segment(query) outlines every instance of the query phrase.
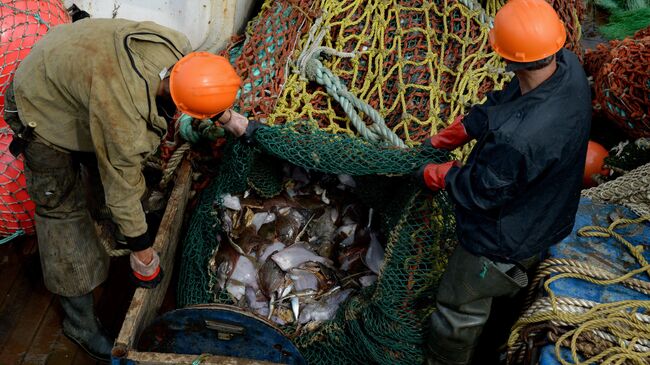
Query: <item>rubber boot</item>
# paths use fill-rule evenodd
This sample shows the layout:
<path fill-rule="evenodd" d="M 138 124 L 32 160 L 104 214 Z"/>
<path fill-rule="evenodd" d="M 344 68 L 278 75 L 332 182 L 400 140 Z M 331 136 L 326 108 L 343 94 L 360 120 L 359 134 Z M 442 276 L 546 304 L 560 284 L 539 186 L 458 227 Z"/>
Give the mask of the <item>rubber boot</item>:
<path fill-rule="evenodd" d="M 74 342 L 78 344 L 83 349 L 92 357 L 97 360 L 104 361 L 110 361 L 111 352 L 114 340 L 108 337 L 106 332 L 96 317 L 94 312 L 92 292 L 86 295 L 75 297 L 68 297 L 60 296 L 60 301 L 65 313 L 65 317 L 63 321 L 63 333 Z"/>

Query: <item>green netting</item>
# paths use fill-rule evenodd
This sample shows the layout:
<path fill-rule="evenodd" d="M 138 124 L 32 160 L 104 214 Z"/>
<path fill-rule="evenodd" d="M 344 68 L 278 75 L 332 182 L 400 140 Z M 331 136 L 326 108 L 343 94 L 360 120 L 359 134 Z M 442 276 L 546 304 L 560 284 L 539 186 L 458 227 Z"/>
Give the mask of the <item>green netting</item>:
<path fill-rule="evenodd" d="M 401 218 L 391 232 L 386 252 L 385 262 L 377 284 L 348 301 L 339 310 L 335 319 L 318 328 L 315 332 L 304 334 L 294 340 L 309 364 L 359 364 L 363 363 L 394 364 L 422 364 L 423 321 L 430 312 L 436 286 L 455 244 L 453 237 L 454 221 L 449 219 L 450 206 L 444 194 L 440 193 L 435 198 L 411 188 L 411 197 L 405 201 L 405 210 L 400 210 Z"/>
<path fill-rule="evenodd" d="M 336 135 L 323 131 L 315 126 L 310 128 L 304 124 L 294 125 L 290 124 L 283 127 L 275 127 L 263 128 L 256 133 L 256 140 L 264 151 L 299 166 L 327 173 L 338 174 L 347 174 L 355 176 L 372 175 L 397 175 L 408 174 L 428 162 L 445 159 L 446 153 L 432 148 L 420 147 L 409 149 L 396 148 L 388 144 L 375 143 L 341 134 Z"/>
<path fill-rule="evenodd" d="M 193 215 L 184 244 L 178 300 L 181 306 L 211 302 L 227 303 L 230 297 L 214 292 L 214 280 L 208 271 L 208 262 L 222 235 L 219 213 L 222 202 L 219 198 L 226 193 L 242 193 L 249 185 L 263 196 L 271 196 L 283 189 L 278 158 L 299 166 L 326 173 L 360 175 L 360 200 L 377 211 L 385 234 L 389 237 L 384 264 L 377 282 L 343 304 L 336 317 L 312 331 L 303 331 L 293 339 L 310 364 L 348 364 L 369 363 L 392 364 L 419 364 L 422 360 L 421 352 L 423 320 L 431 310 L 436 285 L 455 243 L 451 208 L 443 192 L 433 195 L 421 191 L 418 183 L 408 176 L 424 163 L 447 161 L 448 153 L 428 147 L 400 149 L 379 143 L 372 143 L 345 135 L 332 135 L 305 124 L 292 124 L 264 128 L 258 131 L 254 148 L 236 140 L 229 140 L 218 175 L 201 195 L 198 207 Z M 296 334 L 294 327 L 286 327 L 286 332 Z"/>
<path fill-rule="evenodd" d="M 626 37 L 633 36 L 635 32 L 644 28 L 650 25 L 650 3 L 646 0 L 595 0 L 594 4 L 600 8 L 604 9 L 610 14 L 605 24 L 598 27 L 601 34 L 610 40 L 618 39 L 621 40 Z"/>
<path fill-rule="evenodd" d="M 212 296 L 210 292 L 210 280 L 208 270 L 208 260 L 217 245 L 217 239 L 222 230 L 215 206 L 221 206 L 221 197 L 226 193 L 236 193 L 244 191 L 247 187 L 247 179 L 250 169 L 254 151 L 249 147 L 231 139 L 227 144 L 224 153 L 225 157 L 218 173 L 218 178 L 213 180 L 207 188 L 201 192 L 196 208 L 193 212 L 183 244 L 183 251 L 181 259 L 180 277 L 177 297 L 179 306 L 212 302 Z"/>
<path fill-rule="evenodd" d="M 650 7 L 646 7 L 644 8 L 629 10 L 620 10 L 613 13 L 610 17 L 607 24 L 600 27 L 599 30 L 607 39 L 623 39 L 632 35 L 639 30 L 644 28 L 650 25 Z"/>

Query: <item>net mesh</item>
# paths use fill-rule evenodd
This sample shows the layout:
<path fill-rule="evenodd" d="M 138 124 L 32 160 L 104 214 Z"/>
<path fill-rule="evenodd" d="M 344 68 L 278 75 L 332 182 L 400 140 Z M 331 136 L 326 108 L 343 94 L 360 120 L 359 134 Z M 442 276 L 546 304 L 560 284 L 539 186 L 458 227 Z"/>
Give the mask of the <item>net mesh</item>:
<path fill-rule="evenodd" d="M 594 107 L 616 123 L 627 135 L 634 139 L 650 136 L 650 65 L 647 61 L 650 57 L 650 26 L 636 33 L 635 36 L 618 41 L 610 41 L 608 45 L 598 45 L 595 51 L 588 52 L 585 59 L 586 71 L 593 76 L 595 93 Z"/>
<path fill-rule="evenodd" d="M 50 27 L 60 24 L 70 22 L 68 14 L 61 1 L 51 0 L 21 1 L 3 0 L 0 4 L 0 110 L 4 110 L 4 98 L 5 92 L 12 80 L 16 69 L 19 64 L 29 52 L 36 41 L 46 33 Z M 19 233 L 31 234 L 34 230 L 33 216 L 35 206 L 29 199 L 26 189 L 22 157 L 15 159 L 7 149 L 12 138 L 12 132 L 0 114 L 0 190 L 0 236 L 7 236 Z"/>
<path fill-rule="evenodd" d="M 491 0 L 480 5 L 470 1 L 421 0 L 381 1 L 326 0 L 320 1 L 293 0 L 289 1 L 266 1 L 259 15 L 249 25 L 245 42 L 234 44 L 224 52 L 242 75 L 244 85 L 235 108 L 250 118 L 266 122 L 270 127 L 257 130 L 255 148 L 232 139 L 227 143 L 218 170 L 205 190 L 201 192 L 183 244 L 178 302 L 180 306 L 228 300 L 228 296 L 213 292 L 215 281 L 208 268 L 222 231 L 219 216 L 224 193 L 239 194 L 251 187 L 261 196 L 271 197 L 283 189 L 275 165 L 280 160 L 323 173 L 356 175 L 364 188 L 357 190 L 359 200 L 379 213 L 383 233 L 388 237 L 385 260 L 378 281 L 344 303 L 333 320 L 324 323 L 314 331 L 302 332 L 294 340 L 310 364 L 418 364 L 422 362 L 423 320 L 431 310 L 437 284 L 455 244 L 453 211 L 444 193 L 433 195 L 422 192 L 408 175 L 424 163 L 448 161 L 449 153 L 421 146 L 420 142 L 438 131 L 473 104 L 480 103 L 486 92 L 502 87 L 508 80 L 501 61 L 489 48 L 487 37 L 491 18 L 502 3 Z M 579 50 L 581 1 L 553 1 L 565 22 L 569 34 L 567 46 Z M 408 148 L 395 148 L 389 140 L 368 141 L 359 137 L 364 126 L 369 129 L 380 124 L 371 114 L 374 110 L 388 130 L 404 142 Z M 318 59 L 323 65 L 317 72 L 334 74 L 340 85 L 326 85 L 310 80 L 301 60 Z M 348 107 L 353 103 L 362 122 L 361 129 L 354 124 Z M 462 158 L 468 149 L 455 152 Z M 284 328 L 295 335 L 294 328 Z"/>

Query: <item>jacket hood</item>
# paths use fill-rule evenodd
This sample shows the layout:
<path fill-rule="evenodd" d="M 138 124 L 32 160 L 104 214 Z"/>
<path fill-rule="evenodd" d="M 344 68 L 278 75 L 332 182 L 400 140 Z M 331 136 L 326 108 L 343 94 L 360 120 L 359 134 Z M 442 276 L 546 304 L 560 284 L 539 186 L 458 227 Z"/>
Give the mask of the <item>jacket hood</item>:
<path fill-rule="evenodd" d="M 124 53 L 127 57 L 118 57 L 126 85 L 133 85 L 129 89 L 129 93 L 139 113 L 150 125 L 156 132 L 162 135 L 166 130 L 166 123 L 164 118 L 158 115 L 155 98 L 161 79 L 161 72 L 171 67 L 181 58 L 192 50 L 188 39 L 184 34 L 152 22 L 133 22 L 126 25 L 115 34 L 115 46 L 118 53 Z"/>

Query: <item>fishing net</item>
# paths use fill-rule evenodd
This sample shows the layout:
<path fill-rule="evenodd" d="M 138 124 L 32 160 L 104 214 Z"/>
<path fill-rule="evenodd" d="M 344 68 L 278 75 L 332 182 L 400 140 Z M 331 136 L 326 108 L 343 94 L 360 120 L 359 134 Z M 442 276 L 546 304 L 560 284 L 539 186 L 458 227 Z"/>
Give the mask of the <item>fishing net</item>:
<path fill-rule="evenodd" d="M 587 52 L 585 59 L 586 69 L 593 77 L 595 93 L 594 107 L 616 123 L 628 136 L 635 139 L 650 136 L 650 65 L 647 61 L 650 57 L 650 27 L 636 33 L 634 37 L 628 38 L 621 41 L 610 41 L 608 45 L 598 45 L 595 51 Z"/>
<path fill-rule="evenodd" d="M 633 35 L 636 32 L 650 25 L 650 4 L 645 0 L 597 0 L 589 4 L 596 8 L 603 9 L 608 15 L 605 24 L 598 26 L 598 31 L 607 39 L 612 40 L 616 39 L 620 40 Z"/>
<path fill-rule="evenodd" d="M 448 161 L 449 154 L 419 144 L 475 104 L 481 102 L 486 92 L 503 87 L 509 78 L 499 57 L 489 49 L 487 37 L 491 18 L 501 4 L 492 0 L 482 5 L 469 1 L 319 1 L 294 0 L 290 1 L 266 1 L 259 15 L 250 23 L 244 43 L 234 44 L 224 52 L 242 75 L 244 83 L 235 108 L 250 118 L 265 122 L 269 127 L 258 130 L 253 147 L 235 139 L 226 143 L 218 170 L 209 184 L 200 194 L 184 240 L 177 303 L 182 306 L 214 301 L 214 279 L 207 268 L 223 232 L 219 213 L 225 194 L 240 194 L 251 187 L 262 197 L 271 197 L 282 190 L 282 180 L 267 159 L 271 156 L 308 169 L 324 173 L 353 175 L 361 181 L 357 194 L 361 202 L 379 212 L 383 232 L 388 238 L 384 263 L 377 282 L 343 303 L 334 319 L 293 339 L 310 364 L 413 364 L 422 362 L 422 326 L 427 313 L 431 312 L 436 285 L 455 243 L 453 211 L 444 193 L 432 195 L 422 191 L 409 175 L 424 163 Z M 554 2 L 562 8 L 571 43 L 579 38 L 580 2 Z M 453 152 L 462 159 L 469 149 Z M 226 301 L 228 297 L 216 295 L 216 301 Z"/>
<path fill-rule="evenodd" d="M 583 58 L 583 50 L 581 44 L 582 30 L 581 23 L 584 19 L 586 8 L 586 2 L 582 0 L 546 0 L 551 4 L 558 14 L 565 25 L 567 36 L 565 47 L 575 53 L 581 61 Z"/>
<path fill-rule="evenodd" d="M 51 26 L 70 22 L 68 14 L 60 1 L 52 0 L 27 1 L 3 0 L 0 4 L 0 110 L 4 110 L 4 98 L 5 92 L 12 80 L 16 69 L 21 61 L 29 52 L 36 41 L 46 33 Z M 13 133 L 4 120 L 0 111 L 0 151 L 1 155 L 0 164 L 0 236 L 9 238 L 25 233 L 31 235 L 34 231 L 33 215 L 35 206 L 30 200 L 26 190 L 22 157 L 16 159 L 9 153 L 8 148 Z"/>

